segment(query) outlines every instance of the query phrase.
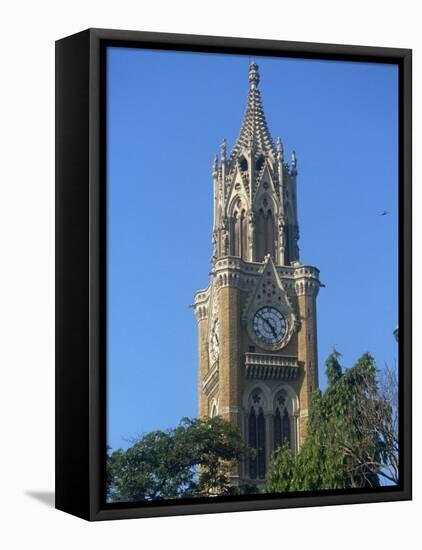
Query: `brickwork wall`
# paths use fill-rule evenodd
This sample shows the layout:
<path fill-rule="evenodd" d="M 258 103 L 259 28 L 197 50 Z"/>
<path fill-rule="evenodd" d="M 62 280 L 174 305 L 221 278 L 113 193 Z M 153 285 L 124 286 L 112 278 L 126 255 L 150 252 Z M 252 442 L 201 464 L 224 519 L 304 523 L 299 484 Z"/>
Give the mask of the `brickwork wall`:
<path fill-rule="evenodd" d="M 303 372 L 299 381 L 300 416 L 299 419 L 299 440 L 300 446 L 303 442 L 306 434 L 309 407 L 311 394 L 318 386 L 317 344 L 316 337 L 316 301 L 314 296 L 305 294 L 298 297 L 298 301 L 301 321 L 301 327 L 298 336 L 298 360 L 303 363 Z"/>
<path fill-rule="evenodd" d="M 200 418 L 208 416 L 208 400 L 204 393 L 202 384 L 204 376 L 205 376 L 209 369 L 208 337 L 208 318 L 198 319 L 198 414 Z"/>
<path fill-rule="evenodd" d="M 239 297 L 239 289 L 228 287 L 220 288 L 219 296 L 220 338 L 219 381 L 219 403 L 220 415 L 240 427 L 241 387 L 241 348 Z"/>

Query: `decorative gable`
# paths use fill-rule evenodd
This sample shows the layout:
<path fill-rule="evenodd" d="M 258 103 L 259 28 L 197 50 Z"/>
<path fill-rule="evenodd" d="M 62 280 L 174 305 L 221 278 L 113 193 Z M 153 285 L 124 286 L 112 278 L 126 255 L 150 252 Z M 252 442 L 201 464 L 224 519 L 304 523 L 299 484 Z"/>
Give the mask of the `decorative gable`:
<path fill-rule="evenodd" d="M 287 328 L 286 333 L 282 340 L 276 344 L 267 344 L 259 343 L 260 346 L 273 350 L 280 349 L 286 346 L 293 334 L 298 329 L 299 323 L 298 316 L 296 315 L 294 306 L 290 299 L 281 279 L 278 274 L 271 256 L 267 255 L 265 258 L 260 278 L 254 290 L 250 294 L 242 314 L 242 324 L 247 327 L 250 337 L 255 340 L 253 328 L 253 319 L 256 312 L 261 308 L 270 306 L 277 309 L 283 316 L 286 320 Z"/>
<path fill-rule="evenodd" d="M 248 189 L 243 176 L 241 172 L 236 168 L 235 172 L 232 178 L 232 182 L 230 186 L 228 194 L 228 198 L 226 202 L 227 206 L 226 215 L 231 216 L 233 211 L 236 206 L 236 203 L 241 200 L 245 209 L 249 210 L 249 202 Z"/>

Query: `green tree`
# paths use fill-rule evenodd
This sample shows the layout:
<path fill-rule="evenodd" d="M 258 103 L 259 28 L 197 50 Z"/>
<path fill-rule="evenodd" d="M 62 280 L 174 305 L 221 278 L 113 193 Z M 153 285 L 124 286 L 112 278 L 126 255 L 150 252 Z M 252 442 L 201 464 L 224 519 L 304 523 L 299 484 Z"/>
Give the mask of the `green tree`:
<path fill-rule="evenodd" d="M 379 479 L 386 476 L 386 455 L 392 463 L 392 454 L 385 451 L 387 437 L 382 432 L 391 415 L 392 406 L 383 392 L 378 389 L 375 361 L 370 354 L 365 353 L 352 368 L 343 371 L 340 364 L 340 354 L 335 350 L 326 361 L 328 386 L 323 394 L 319 389 L 312 396 L 306 439 L 296 457 L 285 447 L 274 453 L 267 477 L 266 492 L 277 492 L 370 487 L 379 485 Z M 383 421 L 373 422 L 375 413 L 383 417 Z M 390 424 L 387 435 L 391 434 Z"/>
<path fill-rule="evenodd" d="M 285 443 L 274 451 L 267 477 L 265 492 L 269 493 L 278 492 L 287 492 L 291 490 L 291 480 L 292 482 L 295 466 L 295 461 L 290 447 L 288 443 Z"/>
<path fill-rule="evenodd" d="M 132 446 L 126 450 L 121 449 L 108 453 L 107 466 L 107 474 L 108 484 L 107 493 L 109 501 L 135 501 L 223 494 L 231 494 L 244 491 L 230 486 L 230 472 L 242 455 L 244 448 L 240 432 L 235 426 L 219 417 L 202 420 L 184 418 L 178 427 L 163 431 L 150 432 L 136 440 Z"/>

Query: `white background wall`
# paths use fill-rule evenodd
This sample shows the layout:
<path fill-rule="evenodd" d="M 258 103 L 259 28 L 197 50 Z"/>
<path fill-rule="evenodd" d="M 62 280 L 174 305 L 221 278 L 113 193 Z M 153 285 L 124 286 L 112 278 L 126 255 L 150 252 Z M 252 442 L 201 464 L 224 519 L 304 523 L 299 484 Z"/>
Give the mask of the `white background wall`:
<path fill-rule="evenodd" d="M 53 440 L 54 378 L 54 40 L 89 27 L 97 27 L 369 45 L 414 48 L 414 127 L 417 134 L 421 120 L 421 32 L 416 1 L 365 1 L 293 0 L 289 2 L 261 0 L 191 2 L 187 0 L 146 2 L 98 0 L 75 0 L 67 2 L 38 0 L 3 3 L 1 10 L 0 87 L 0 173 L 0 448 L 0 545 L 4 548 L 95 548 L 104 549 L 129 547 L 184 548 L 308 548 L 398 548 L 405 545 L 415 549 L 420 541 L 421 504 L 420 497 L 421 475 L 417 467 L 421 459 L 420 420 L 421 416 L 420 401 L 415 394 L 415 501 L 411 502 L 126 521 L 90 524 L 57 511 L 41 501 L 50 500 L 54 484 Z M 415 211 L 421 206 L 419 150 L 421 141 L 419 135 L 414 144 Z M 421 385 L 420 349 L 416 338 L 414 361 L 414 388 Z M 415 312 L 421 307 L 421 292 L 415 284 Z M 421 216 L 415 216 L 415 243 L 421 231 Z M 420 273 L 421 257 L 415 249 L 415 273 Z M 417 339 L 421 326 L 416 312 L 414 333 Z"/>

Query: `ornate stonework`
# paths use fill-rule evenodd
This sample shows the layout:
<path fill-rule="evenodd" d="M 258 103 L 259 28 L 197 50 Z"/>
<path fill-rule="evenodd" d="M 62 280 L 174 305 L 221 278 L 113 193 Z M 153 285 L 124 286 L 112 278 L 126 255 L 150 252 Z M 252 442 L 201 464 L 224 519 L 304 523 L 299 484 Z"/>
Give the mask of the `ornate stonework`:
<path fill-rule="evenodd" d="M 249 68 L 249 90 L 246 109 L 239 134 L 229 158 L 225 139 L 221 146 L 220 161 L 216 155 L 213 166 L 214 200 L 214 225 L 212 234 L 211 281 L 207 288 L 196 293 L 193 305 L 198 323 L 199 335 L 198 350 L 199 372 L 198 389 L 199 417 L 221 415 L 240 428 L 248 445 L 258 451 L 253 456 L 245 459 L 233 476 L 233 483 L 247 482 L 262 486 L 265 480 L 265 472 L 273 449 L 287 439 L 295 452 L 305 437 L 310 394 L 318 387 L 316 317 L 316 299 L 320 286 L 318 269 L 301 263 L 299 259 L 299 228 L 297 214 L 296 181 L 298 171 L 296 153 L 292 153 L 290 163 L 285 162 L 283 146 L 279 138 L 275 147 L 267 125 L 259 87 L 260 78 L 257 63 L 252 63 Z"/>

